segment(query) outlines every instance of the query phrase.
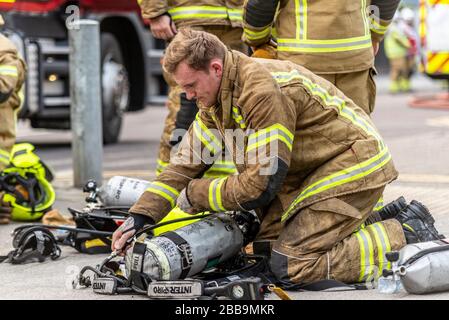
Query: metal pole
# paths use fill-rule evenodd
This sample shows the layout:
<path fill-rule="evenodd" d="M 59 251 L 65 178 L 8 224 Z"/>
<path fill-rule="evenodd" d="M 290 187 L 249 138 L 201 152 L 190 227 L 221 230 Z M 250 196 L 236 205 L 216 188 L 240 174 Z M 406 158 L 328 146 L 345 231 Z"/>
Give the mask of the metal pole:
<path fill-rule="evenodd" d="M 103 163 L 102 134 L 101 86 L 100 77 L 100 49 L 99 22 L 91 20 L 79 20 L 74 22 L 69 30 L 70 56 L 70 85 L 71 107 L 72 153 L 73 162 L 74 184 L 75 187 L 81 187 L 90 179 L 94 179 L 100 187 L 102 183 L 102 161 Z"/>

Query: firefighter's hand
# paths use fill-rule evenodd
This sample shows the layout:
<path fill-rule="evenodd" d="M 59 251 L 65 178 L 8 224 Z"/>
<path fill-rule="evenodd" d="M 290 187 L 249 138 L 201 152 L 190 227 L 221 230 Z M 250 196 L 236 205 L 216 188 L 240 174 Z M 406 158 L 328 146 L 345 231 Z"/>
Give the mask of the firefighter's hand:
<path fill-rule="evenodd" d="M 177 203 L 176 203 L 179 208 L 180 209 L 185 212 L 190 214 L 194 214 L 195 213 L 191 204 L 188 198 L 187 193 L 187 188 L 186 188 L 184 189 L 183 189 L 177 199 Z"/>
<path fill-rule="evenodd" d="M 372 44 L 374 56 L 376 56 L 379 50 L 380 45 L 379 41 L 372 39 Z"/>
<path fill-rule="evenodd" d="M 0 192 L 0 224 L 8 224 L 11 220 L 12 208 L 9 203 L 3 201 L 3 197 L 4 193 L 2 192 Z"/>
<path fill-rule="evenodd" d="M 125 221 L 113 234 L 111 247 L 112 251 L 119 251 L 121 256 L 125 255 L 131 244 L 132 237 L 136 234 L 136 232 L 143 228 L 146 223 L 153 224 L 152 218 L 137 214 L 131 214 Z"/>
<path fill-rule="evenodd" d="M 275 46 L 270 43 L 266 43 L 257 47 L 252 47 L 253 52 L 254 53 L 250 56 L 256 58 L 273 59 L 277 59 L 277 50 L 276 46 Z"/>
<path fill-rule="evenodd" d="M 176 27 L 171 19 L 169 15 L 165 14 L 158 17 L 151 19 L 150 20 L 150 25 L 151 31 L 153 35 L 155 38 L 164 40 L 168 41 L 170 40 L 176 35 L 177 31 Z"/>

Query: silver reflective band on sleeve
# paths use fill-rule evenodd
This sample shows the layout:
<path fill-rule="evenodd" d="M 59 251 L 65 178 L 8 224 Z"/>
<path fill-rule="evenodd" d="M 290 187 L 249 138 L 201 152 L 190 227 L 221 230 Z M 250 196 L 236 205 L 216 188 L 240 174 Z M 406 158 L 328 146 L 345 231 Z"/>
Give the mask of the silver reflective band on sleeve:
<path fill-rule="evenodd" d="M 146 191 L 157 194 L 165 199 L 170 202 L 172 208 L 176 207 L 175 206 L 176 200 L 179 195 L 178 191 L 172 187 L 166 184 L 159 182 L 151 182 L 150 187 L 146 189 Z"/>
<path fill-rule="evenodd" d="M 187 6 L 183 7 L 179 7 L 170 9 L 168 11 L 171 17 L 174 21 L 184 19 L 224 19 L 228 18 L 228 10 L 226 7 L 204 6 Z M 234 12 L 232 16 L 235 16 Z"/>
<path fill-rule="evenodd" d="M 293 140 L 294 136 L 288 129 L 281 125 L 282 124 L 277 123 L 277 124 L 271 126 L 265 129 L 258 130 L 256 133 L 252 134 L 248 137 L 248 141 L 247 152 L 265 145 L 275 140 L 279 140 L 283 142 L 291 152 L 292 148 Z"/>
<path fill-rule="evenodd" d="M 266 37 L 271 34 L 272 29 L 271 26 L 269 26 L 259 31 L 255 31 L 244 28 L 244 33 L 247 39 L 250 40 L 257 40 L 262 39 Z"/>
<path fill-rule="evenodd" d="M 243 10 L 241 9 L 228 9 L 228 15 L 230 20 L 235 21 L 242 21 L 243 19 Z"/>
<path fill-rule="evenodd" d="M 224 182 L 227 178 L 217 178 L 219 179 L 215 179 L 210 183 L 209 188 L 209 204 L 212 210 L 216 212 L 221 212 L 226 211 L 222 203 L 221 191 L 221 187 Z"/>
<path fill-rule="evenodd" d="M 278 39 L 278 50 L 281 51 L 313 52 L 334 52 L 355 50 L 367 48 L 372 47 L 371 36 L 362 36 L 364 37 L 338 40 L 331 41 L 327 40 L 317 41 L 319 40 L 299 40 L 297 41 L 293 39 Z"/>

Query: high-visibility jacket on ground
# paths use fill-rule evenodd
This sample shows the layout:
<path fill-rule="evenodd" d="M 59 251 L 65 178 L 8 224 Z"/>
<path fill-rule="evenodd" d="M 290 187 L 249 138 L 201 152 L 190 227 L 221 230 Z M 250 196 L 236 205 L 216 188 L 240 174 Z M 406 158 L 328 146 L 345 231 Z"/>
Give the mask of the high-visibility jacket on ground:
<path fill-rule="evenodd" d="M 432 77 L 448 78 L 449 72 L 449 14 L 449 0 L 420 0 L 419 21 L 419 33 L 421 45 L 421 53 L 422 57 L 421 62 L 421 70 Z"/>
<path fill-rule="evenodd" d="M 20 108 L 24 98 L 22 86 L 24 82 L 26 69 L 24 61 L 18 56 L 16 48 L 11 41 L 4 36 L 0 34 L 0 170 L 9 164 L 10 156 L 10 152 L 15 142 L 15 133 L 17 113 Z"/>
<path fill-rule="evenodd" d="M 400 1 L 372 0 L 370 5 L 369 0 L 328 0 L 324 1 L 296 0 L 247 0 L 244 7 L 244 41 L 251 46 L 256 46 L 268 42 L 272 35 L 272 28 L 275 28 L 278 54 L 278 58 L 282 60 L 289 60 L 304 66 L 316 73 L 344 73 L 365 70 L 373 66 L 374 60 L 372 45 L 372 39 L 380 41 L 383 37 Z"/>
<path fill-rule="evenodd" d="M 242 10 L 243 0 L 142 0 L 140 3 L 143 18 L 150 19 L 155 18 L 164 14 L 168 13 L 176 25 L 178 27 L 206 25 L 219 25 L 237 27 L 241 27 L 242 17 Z"/>
<path fill-rule="evenodd" d="M 228 51 L 225 57 L 223 75 L 216 105 L 209 107 L 199 105 L 200 112 L 183 139 L 177 154 L 166 168 L 129 211 L 150 216 L 158 222 L 175 206 L 180 191 L 187 187 L 187 197 L 197 212 L 206 211 L 249 210 L 268 206 L 276 195 L 280 200 L 282 209 L 279 213 L 284 221 L 303 208 L 322 200 L 342 195 L 381 187 L 398 177 L 389 151 L 369 117 L 356 105 L 331 84 L 304 68 L 288 61 L 249 58 L 235 51 Z M 239 174 L 217 179 L 199 178 L 225 146 L 231 151 Z"/>

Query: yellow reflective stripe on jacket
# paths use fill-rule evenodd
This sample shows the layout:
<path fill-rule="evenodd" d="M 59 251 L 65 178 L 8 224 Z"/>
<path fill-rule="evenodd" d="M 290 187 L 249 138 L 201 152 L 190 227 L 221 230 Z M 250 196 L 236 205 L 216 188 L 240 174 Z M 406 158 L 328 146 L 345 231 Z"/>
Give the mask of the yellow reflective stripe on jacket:
<path fill-rule="evenodd" d="M 5 150 L 1 149 L 0 150 L 0 162 L 1 162 L 7 165 L 10 163 L 10 153 Z"/>
<path fill-rule="evenodd" d="M 367 227 L 374 235 L 377 246 L 378 256 L 379 275 L 381 274 L 383 269 L 391 269 L 391 263 L 386 259 L 385 254 L 391 251 L 391 248 L 388 236 L 384 227 L 383 226 L 382 222 L 377 222 Z"/>
<path fill-rule="evenodd" d="M 227 9 L 228 15 L 230 20 L 235 21 L 242 21 L 243 19 L 243 9 Z"/>
<path fill-rule="evenodd" d="M 9 76 L 18 77 L 18 70 L 16 66 L 4 65 L 0 65 L 0 75 L 4 75 Z"/>
<path fill-rule="evenodd" d="M 387 147 L 386 149 L 385 147 L 379 154 L 365 161 L 346 169 L 341 170 L 318 181 L 313 183 L 303 190 L 300 194 L 292 203 L 282 217 L 282 221 L 288 218 L 291 213 L 300 202 L 312 196 L 335 187 L 358 180 L 381 168 L 392 159 Z"/>
<path fill-rule="evenodd" d="M 379 23 L 377 20 L 378 18 L 374 16 L 370 18 L 371 31 L 381 35 L 385 34 L 388 29 L 388 26 L 384 26 L 380 24 Z"/>
<path fill-rule="evenodd" d="M 364 25 L 364 34 L 363 36 L 340 39 L 324 39 L 322 40 L 308 39 L 307 35 L 308 31 L 307 0 L 295 0 L 296 26 L 295 38 L 277 38 L 278 47 L 278 51 L 304 52 L 334 52 L 356 50 L 372 47 L 371 36 L 369 33 L 369 24 L 366 18 L 365 7 L 366 9 L 366 0 L 361 0 L 361 14 Z"/>
<path fill-rule="evenodd" d="M 296 39 L 301 39 L 305 40 L 307 37 L 307 0 L 295 0 L 296 14 Z"/>
<path fill-rule="evenodd" d="M 384 203 L 383 196 L 381 196 L 375 206 L 373 210 L 374 211 L 376 212 L 381 210 L 384 206 Z"/>
<path fill-rule="evenodd" d="M 238 107 L 233 106 L 232 109 L 232 117 L 235 121 L 240 127 L 242 129 L 246 129 L 246 125 Z"/>
<path fill-rule="evenodd" d="M 230 161 L 216 161 L 209 170 L 218 171 L 225 173 L 232 174 L 236 172 L 236 168 L 234 162 Z"/>
<path fill-rule="evenodd" d="M 224 182 L 227 178 L 217 178 L 219 179 L 214 179 L 209 186 L 209 204 L 212 210 L 216 212 L 220 212 L 225 211 L 227 210 L 223 207 L 221 193 L 221 187 Z"/>
<path fill-rule="evenodd" d="M 370 34 L 365 36 L 345 39 L 331 40 L 300 40 L 280 38 L 277 39 L 277 51 L 302 52 L 317 53 L 336 52 L 356 50 L 368 48 L 372 46 L 371 38 Z"/>
<path fill-rule="evenodd" d="M 271 26 L 269 26 L 259 31 L 255 31 L 244 28 L 244 33 L 247 39 L 250 40 L 257 40 L 262 39 L 266 37 L 271 34 L 271 30 L 272 30 Z"/>
<path fill-rule="evenodd" d="M 152 182 L 148 188 L 147 187 L 146 191 L 154 193 L 164 198 L 168 201 L 170 202 L 172 208 L 175 207 L 175 202 L 178 196 L 179 196 L 179 192 L 177 190 L 170 186 L 166 184 L 159 182 Z"/>
<path fill-rule="evenodd" d="M 158 175 L 168 166 L 169 162 L 165 162 L 160 159 L 157 159 L 157 162 L 156 175 Z"/>
<path fill-rule="evenodd" d="M 215 135 L 206 127 L 199 117 L 197 113 L 196 119 L 193 123 L 193 130 L 196 136 L 213 155 L 214 155 L 218 153 L 223 149 L 221 147 L 222 145 L 217 139 Z"/>
<path fill-rule="evenodd" d="M 290 151 L 292 151 L 292 147 L 294 136 L 286 127 L 279 123 L 273 125 L 264 129 L 259 130 L 255 133 L 249 135 L 248 139 L 247 152 L 260 147 L 269 143 L 275 140 L 279 140 L 283 142 L 287 146 Z"/>
<path fill-rule="evenodd" d="M 172 8 L 168 10 L 171 17 L 174 21 L 184 19 L 199 19 L 203 18 L 208 19 L 228 19 L 228 10 L 226 7 L 210 6 L 185 6 L 183 7 Z"/>
<path fill-rule="evenodd" d="M 359 282 L 365 281 L 369 278 L 372 273 L 374 266 L 374 250 L 372 241 L 369 234 L 365 229 L 362 229 L 355 234 L 358 240 L 360 249 L 360 271 Z"/>
<path fill-rule="evenodd" d="M 296 70 L 293 70 L 289 72 L 272 72 L 271 74 L 276 81 L 281 84 L 297 79 L 301 80 L 305 87 L 310 91 L 312 95 L 317 96 L 322 100 L 325 105 L 337 107 L 341 116 L 347 119 L 360 128 L 369 135 L 375 137 L 379 144 L 379 150 L 385 149 L 385 144 L 377 131 L 363 118 L 357 115 L 354 110 L 346 106 L 346 102 L 339 97 L 330 95 L 326 90 L 306 77 L 302 75 Z"/>

